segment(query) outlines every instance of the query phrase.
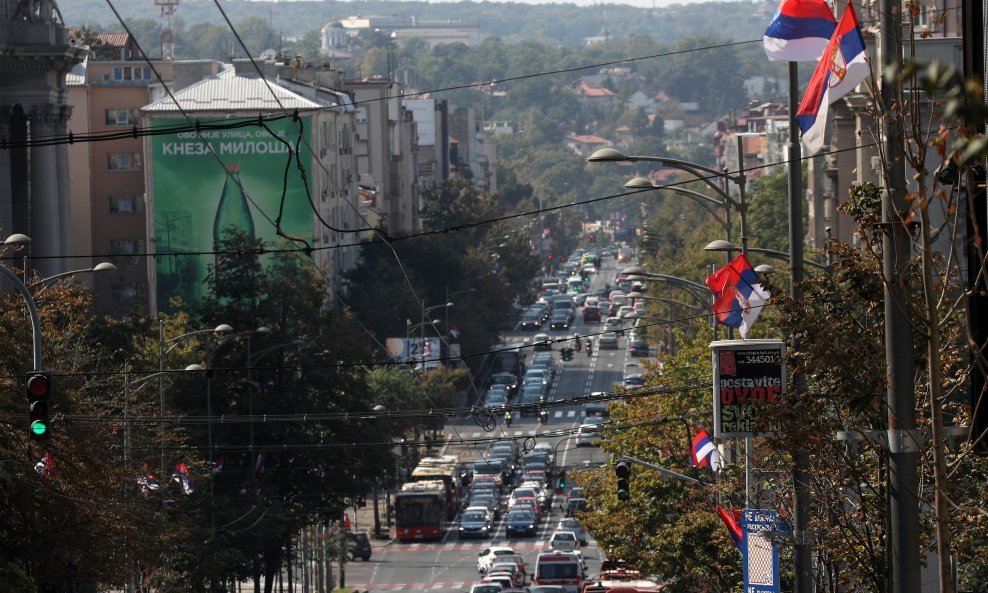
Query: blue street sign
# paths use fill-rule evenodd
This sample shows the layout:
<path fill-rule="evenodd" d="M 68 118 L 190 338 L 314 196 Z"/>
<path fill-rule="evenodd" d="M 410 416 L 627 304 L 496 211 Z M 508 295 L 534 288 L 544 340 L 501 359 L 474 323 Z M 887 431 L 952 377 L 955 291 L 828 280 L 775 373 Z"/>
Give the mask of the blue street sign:
<path fill-rule="evenodd" d="M 744 509 L 740 523 L 743 531 L 743 543 L 742 547 L 743 563 L 744 593 L 780 593 L 779 549 L 775 537 L 779 530 L 777 510 Z"/>

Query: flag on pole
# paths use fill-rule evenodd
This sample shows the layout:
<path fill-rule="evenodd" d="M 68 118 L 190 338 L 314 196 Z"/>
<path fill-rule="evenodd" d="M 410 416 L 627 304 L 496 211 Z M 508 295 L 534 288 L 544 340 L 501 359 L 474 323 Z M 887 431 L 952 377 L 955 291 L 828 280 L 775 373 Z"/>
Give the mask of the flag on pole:
<path fill-rule="evenodd" d="M 693 439 L 692 446 L 692 456 L 691 461 L 694 466 L 705 467 L 715 471 L 720 470 L 720 456 L 709 434 L 706 430 L 701 428 Z"/>
<path fill-rule="evenodd" d="M 819 60 L 835 30 L 837 22 L 829 5 L 823 0 L 782 0 L 763 37 L 763 44 L 766 55 L 770 61 L 814 61 Z"/>
<path fill-rule="evenodd" d="M 730 512 L 719 506 L 717 506 L 717 512 L 721 519 L 724 523 L 730 535 L 736 546 L 740 549 L 743 541 L 741 528 L 738 523 L 739 513 L 735 511 Z"/>
<path fill-rule="evenodd" d="M 223 468 L 224 464 L 224 457 L 221 455 L 218 459 L 214 460 L 212 467 L 212 474 L 215 475 L 221 472 Z"/>
<path fill-rule="evenodd" d="M 189 495 L 194 491 L 194 487 L 189 475 L 188 469 L 185 463 L 181 463 L 176 465 L 172 473 L 173 480 L 181 485 L 184 494 Z"/>
<path fill-rule="evenodd" d="M 34 467 L 35 471 L 46 479 L 50 479 L 52 477 L 57 475 L 57 469 L 54 461 L 49 452 L 46 451 L 44 456 Z"/>
<path fill-rule="evenodd" d="M 746 338 L 749 331 L 771 294 L 760 285 L 757 275 L 744 255 L 742 253 L 706 279 L 706 283 L 715 296 L 713 309 L 720 323 L 738 329 L 742 339 Z"/>
<path fill-rule="evenodd" d="M 802 133 L 802 139 L 810 155 L 819 152 L 823 145 L 829 106 L 852 90 L 872 73 L 866 57 L 864 40 L 852 5 L 849 1 L 839 23 L 812 76 L 796 115 L 796 122 Z"/>

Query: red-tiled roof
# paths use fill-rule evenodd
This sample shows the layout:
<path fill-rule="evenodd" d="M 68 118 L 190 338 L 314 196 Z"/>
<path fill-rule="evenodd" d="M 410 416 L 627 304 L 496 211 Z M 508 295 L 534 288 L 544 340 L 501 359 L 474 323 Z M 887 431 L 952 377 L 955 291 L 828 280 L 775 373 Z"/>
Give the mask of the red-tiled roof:
<path fill-rule="evenodd" d="M 588 135 L 570 134 L 568 138 L 576 142 L 587 144 L 609 144 L 609 141 L 601 137 L 593 135 Z"/>
<path fill-rule="evenodd" d="M 129 37 L 127 33 L 117 33 L 113 34 L 109 33 L 98 33 L 98 39 L 104 43 L 116 47 L 125 47 Z"/>

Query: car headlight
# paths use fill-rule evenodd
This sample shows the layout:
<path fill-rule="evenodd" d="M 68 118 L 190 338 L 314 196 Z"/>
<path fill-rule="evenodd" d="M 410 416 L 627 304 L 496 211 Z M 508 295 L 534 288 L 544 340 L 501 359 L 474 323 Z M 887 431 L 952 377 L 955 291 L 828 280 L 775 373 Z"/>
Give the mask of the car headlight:
<path fill-rule="evenodd" d="M 530 524 L 528 527 L 529 529 L 533 529 L 535 528 L 534 524 Z"/>
<path fill-rule="evenodd" d="M 464 527 L 460 526 L 462 527 L 459 527 L 459 531 L 464 531 Z"/>

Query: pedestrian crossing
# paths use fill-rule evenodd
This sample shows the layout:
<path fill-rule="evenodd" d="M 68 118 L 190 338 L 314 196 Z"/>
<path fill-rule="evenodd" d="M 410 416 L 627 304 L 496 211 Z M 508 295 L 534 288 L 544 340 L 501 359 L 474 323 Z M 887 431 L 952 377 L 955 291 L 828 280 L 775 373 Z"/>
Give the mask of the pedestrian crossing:
<path fill-rule="evenodd" d="M 514 539 L 506 539 L 502 537 L 497 537 L 490 540 L 474 541 L 467 542 L 463 541 L 439 542 L 422 542 L 408 543 L 392 542 L 381 548 L 382 551 L 395 552 L 428 552 L 451 551 L 481 551 L 493 546 L 500 546 L 507 545 L 516 550 L 541 550 L 549 548 L 549 538 L 535 538 L 522 540 Z"/>
<path fill-rule="evenodd" d="M 558 420 L 565 419 L 572 419 L 578 417 L 582 418 L 585 414 L 583 410 L 555 410 L 550 418 Z M 524 436 L 537 436 L 541 432 L 537 429 L 518 429 L 512 430 L 505 428 L 503 433 L 509 436 L 519 437 Z M 480 438 L 487 437 L 491 434 L 483 431 L 475 431 L 468 434 L 469 438 Z M 544 432 L 546 428 L 540 429 Z"/>
<path fill-rule="evenodd" d="M 347 582 L 347 586 L 353 590 L 370 593 L 382 592 L 411 591 L 432 591 L 449 590 L 461 592 L 469 590 L 477 581 L 449 581 L 447 582 L 426 582 L 404 583 L 353 583 Z"/>

